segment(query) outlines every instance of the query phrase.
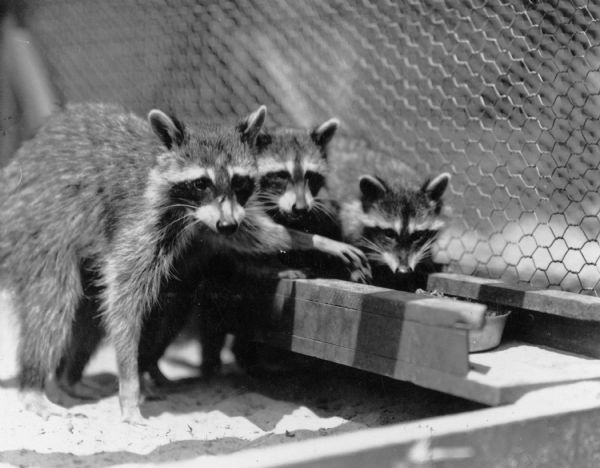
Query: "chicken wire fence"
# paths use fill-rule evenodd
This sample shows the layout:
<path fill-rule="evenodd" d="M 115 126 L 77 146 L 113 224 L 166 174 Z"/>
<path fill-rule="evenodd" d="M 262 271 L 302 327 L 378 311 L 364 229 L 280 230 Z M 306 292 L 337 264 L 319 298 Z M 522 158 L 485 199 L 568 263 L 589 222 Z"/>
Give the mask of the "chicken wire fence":
<path fill-rule="evenodd" d="M 402 161 L 424 176 L 448 170 L 453 176 L 447 200 L 454 210 L 449 227 L 436 248 L 436 259 L 449 264 L 452 271 L 598 295 L 600 291 L 599 259 L 600 207 L 598 188 L 600 177 L 600 0 L 586 1 L 459 0 L 455 1 L 242 0 L 218 2 L 138 0 L 31 0 L 26 3 L 26 21 L 51 72 L 52 81 L 66 101 L 117 101 L 143 114 L 154 106 L 174 111 L 178 116 L 219 120 L 242 115 L 266 103 L 271 123 L 306 127 L 336 115 L 342 120 L 341 134 L 366 142 L 369 148 L 386 156 L 385 175 Z M 377 172 L 380 159 L 374 158 L 366 163 L 365 172 Z"/>

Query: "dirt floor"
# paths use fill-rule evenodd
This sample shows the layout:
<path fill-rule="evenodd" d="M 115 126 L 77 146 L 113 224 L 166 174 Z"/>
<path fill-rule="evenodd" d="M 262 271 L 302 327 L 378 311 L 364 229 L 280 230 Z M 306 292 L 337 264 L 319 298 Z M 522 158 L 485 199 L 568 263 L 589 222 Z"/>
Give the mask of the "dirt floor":
<path fill-rule="evenodd" d="M 145 402 L 141 408 L 148 425 L 137 426 L 121 423 L 116 394 L 92 403 L 73 400 L 51 389 L 50 396 L 69 409 L 69 417 L 52 417 L 46 421 L 24 410 L 19 398 L 15 380 L 16 370 L 15 360 L 16 328 L 6 296 L 0 295 L 0 466 L 39 466 L 58 467 L 111 466 L 117 464 L 156 464 L 195 459 L 199 466 L 212 466 L 218 457 L 248 449 L 329 436 L 341 433 L 478 408 L 475 404 L 414 386 L 315 360 L 296 363 L 282 372 L 272 373 L 259 378 L 246 376 L 235 365 L 226 349 L 223 354 L 226 364 L 222 375 L 209 382 L 197 381 L 158 400 Z M 193 339 L 173 345 L 161 363 L 161 368 L 171 378 L 178 379 L 197 375 L 200 358 L 199 346 Z M 85 378 L 86 383 L 107 387 L 116 385 L 114 355 L 110 346 L 104 346 L 92 361 Z M 256 451 L 252 451 L 252 466 L 268 465 L 269 460 L 256 459 Z"/>

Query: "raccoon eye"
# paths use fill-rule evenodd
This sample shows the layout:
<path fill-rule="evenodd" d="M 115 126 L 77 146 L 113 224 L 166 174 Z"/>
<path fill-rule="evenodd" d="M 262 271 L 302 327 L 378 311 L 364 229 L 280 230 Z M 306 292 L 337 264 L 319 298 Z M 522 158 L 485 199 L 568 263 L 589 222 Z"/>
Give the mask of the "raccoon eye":
<path fill-rule="evenodd" d="M 270 174 L 273 178 L 288 180 L 291 176 L 289 172 L 285 170 L 281 170 L 281 171 L 274 172 Z"/>
<path fill-rule="evenodd" d="M 253 178 L 249 177 L 234 175 L 231 182 L 232 189 L 236 196 L 237 200 L 241 205 L 245 204 L 252 194 L 255 188 L 255 182 Z"/>
<path fill-rule="evenodd" d="M 192 184 L 195 189 L 199 191 L 203 191 L 207 189 L 211 182 L 210 179 L 206 178 L 207 177 L 203 177 L 193 181 Z"/>
<path fill-rule="evenodd" d="M 319 192 L 319 191 L 325 184 L 325 177 L 321 174 L 311 171 L 307 171 L 305 174 L 305 178 L 308 184 L 308 186 L 312 194 L 314 195 Z"/>
<path fill-rule="evenodd" d="M 383 232 L 384 236 L 388 237 L 389 238 L 395 238 L 397 237 L 397 233 L 394 229 L 388 228 L 386 229 L 384 229 Z"/>

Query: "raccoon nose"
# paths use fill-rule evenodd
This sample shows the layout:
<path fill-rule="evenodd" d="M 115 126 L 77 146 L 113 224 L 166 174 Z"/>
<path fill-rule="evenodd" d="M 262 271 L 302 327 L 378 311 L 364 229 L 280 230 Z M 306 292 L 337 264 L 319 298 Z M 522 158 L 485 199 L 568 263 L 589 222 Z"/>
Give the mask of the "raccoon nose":
<path fill-rule="evenodd" d="M 404 274 L 412 272 L 412 269 L 408 266 L 402 265 L 398 265 L 400 266 L 397 266 L 395 271 L 393 272 L 396 274 Z"/>
<path fill-rule="evenodd" d="M 230 235 L 236 232 L 238 227 L 238 223 L 234 221 L 229 222 L 225 221 L 222 221 L 218 220 L 216 224 L 217 229 L 219 233 L 227 235 Z"/>
<path fill-rule="evenodd" d="M 292 213 L 297 216 L 303 215 L 307 213 L 308 209 L 306 205 L 304 204 L 298 205 L 300 204 L 295 203 L 292 207 Z"/>

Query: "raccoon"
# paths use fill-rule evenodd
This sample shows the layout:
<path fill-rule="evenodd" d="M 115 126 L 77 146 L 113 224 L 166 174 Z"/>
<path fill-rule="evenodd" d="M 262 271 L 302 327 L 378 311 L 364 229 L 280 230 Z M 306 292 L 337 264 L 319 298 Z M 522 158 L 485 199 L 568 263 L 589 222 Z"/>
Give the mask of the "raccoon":
<path fill-rule="evenodd" d="M 331 119 L 309 131 L 281 128 L 268 133 L 259 134 L 257 141 L 258 150 L 259 198 L 270 217 L 278 223 L 307 232 L 320 232 L 331 237 L 339 237 L 339 230 L 333 216 L 335 208 L 331 205 L 326 189 L 326 182 L 328 170 L 327 157 L 327 146 L 335 134 L 339 124 L 338 119 Z"/>
<path fill-rule="evenodd" d="M 251 180 L 239 174 L 251 175 L 252 171 L 247 167 L 234 167 L 226 165 L 217 158 L 215 166 L 206 168 L 210 179 L 201 182 L 193 181 L 193 188 L 200 184 L 203 191 L 218 183 L 231 184 L 236 203 L 221 194 L 219 211 L 207 206 L 198 207 L 196 211 L 202 211 L 202 223 L 211 227 L 222 235 L 213 235 L 210 229 L 203 231 L 190 239 L 185 250 L 173 259 L 170 266 L 170 277 L 161 280 L 160 289 L 141 322 L 140 345 L 138 351 L 138 372 L 148 372 L 156 383 L 168 383 L 156 364 L 166 348 L 185 323 L 190 309 L 190 292 L 201 278 L 210 278 L 216 275 L 219 265 L 206 260 L 215 256 L 229 255 L 235 258 L 248 254 L 258 254 L 292 248 L 310 249 L 317 248 L 338 256 L 346 262 L 363 268 L 367 261 L 359 250 L 321 236 L 313 236 L 285 228 L 273 222 L 267 215 Z M 73 330 L 72 349 L 64 354 L 58 372 L 62 387 L 73 396 L 82 396 L 81 390 L 73 388 L 80 380 L 84 368 L 103 335 L 98 330 L 100 323 L 83 308 L 83 314 L 76 314 Z M 264 119 L 264 109 L 261 115 L 260 110 L 250 116 L 244 124 L 237 127 L 240 134 L 230 138 L 251 142 L 257 147 L 254 135 Z M 175 205 L 189 210 L 188 180 L 182 180 L 182 185 L 169 188 L 168 192 Z M 185 210 L 181 216 L 166 220 L 169 227 L 192 215 Z M 238 213 L 238 218 L 232 221 L 222 220 L 222 212 Z M 164 133 L 161 128 L 155 129 L 161 137 Z M 192 151 L 187 146 L 180 151 Z M 93 336 L 95 341 L 90 342 L 89 336 Z"/>
<path fill-rule="evenodd" d="M 438 269 L 431 259 L 431 248 L 445 224 L 443 196 L 450 179 L 450 173 L 442 173 L 431 179 L 426 180 L 420 187 L 415 188 L 405 180 L 394 184 L 388 184 L 383 178 L 372 175 L 362 175 L 359 180 L 360 196 L 358 200 L 348 201 L 342 204 L 339 214 L 344 240 L 359 247 L 364 251 L 372 266 L 373 284 L 384 287 L 413 291 L 426 286 L 427 274 Z"/>
<path fill-rule="evenodd" d="M 331 119 L 310 130 L 277 129 L 257 136 L 259 181 L 259 199 L 267 213 L 274 221 L 286 227 L 341 240 L 341 232 L 336 213 L 336 207 L 331 201 L 327 192 L 326 182 L 328 169 L 327 158 L 327 147 L 339 125 L 338 119 Z M 275 288 L 278 278 L 301 278 L 309 274 L 324 273 L 324 265 L 332 260 L 318 253 L 283 252 L 277 256 L 263 256 L 259 258 L 246 258 L 242 263 L 238 261 L 237 268 L 230 265 L 221 269 L 221 274 L 213 274 L 200 285 L 197 310 L 202 348 L 202 375 L 208 378 L 215 374 L 221 366 L 220 355 L 227 331 L 235 334 L 234 354 L 238 363 L 247 370 L 255 364 L 254 349 L 248 338 L 259 327 L 260 311 L 269 306 L 261 300 L 269 296 L 269 292 Z M 356 270 L 356 273 L 368 277 L 368 271 Z M 226 259 L 214 259 L 220 265 L 225 265 Z M 261 285 L 257 296 L 257 284 Z"/>
<path fill-rule="evenodd" d="M 212 245 L 221 245 L 219 238 L 234 235 L 244 221 L 246 204 L 254 192 L 256 166 L 252 146 L 265 117 L 266 108 L 262 107 L 237 126 L 200 126 L 193 130 L 158 110 L 150 111 L 147 122 L 117 106 L 98 104 L 77 104 L 52 117 L 33 139 L 25 143 L 1 174 L 0 213 L 0 275 L 12 291 L 21 329 L 18 356 L 20 362 L 19 385 L 27 407 L 44 416 L 61 411 L 45 399 L 43 391 L 46 378 L 55 371 L 70 342 L 73 322 L 79 308 L 100 309 L 103 326 L 116 349 L 119 379 L 119 398 L 124 421 L 139 420 L 138 342 L 144 317 L 156 303 L 167 279 L 171 277 L 173 264 L 184 257 L 192 244 L 212 252 Z M 97 304 L 84 295 L 94 289 Z"/>

